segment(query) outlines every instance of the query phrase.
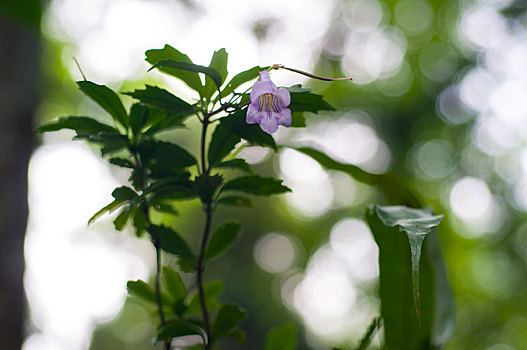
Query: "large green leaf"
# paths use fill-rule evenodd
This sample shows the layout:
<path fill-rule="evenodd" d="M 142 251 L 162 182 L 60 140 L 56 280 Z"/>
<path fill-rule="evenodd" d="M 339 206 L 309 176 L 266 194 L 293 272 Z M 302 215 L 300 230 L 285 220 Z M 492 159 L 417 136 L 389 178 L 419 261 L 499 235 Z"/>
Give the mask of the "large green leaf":
<path fill-rule="evenodd" d="M 168 68 L 177 70 L 181 70 L 190 72 L 203 73 L 212 80 L 218 89 L 220 88 L 223 82 L 221 75 L 218 71 L 212 68 L 206 67 L 201 65 L 197 65 L 192 63 L 170 59 L 162 59 L 152 66 L 149 70 L 156 68 Z M 201 90 L 204 91 L 204 88 Z"/>
<path fill-rule="evenodd" d="M 271 178 L 266 178 L 258 176 L 247 176 L 234 179 L 226 183 L 221 190 L 222 192 L 227 191 L 239 191 L 255 195 L 268 195 L 279 194 L 292 191 L 281 183 L 284 181 Z"/>
<path fill-rule="evenodd" d="M 145 125 L 148 119 L 149 109 L 145 106 L 139 103 L 136 103 L 131 106 L 130 113 L 130 126 L 132 130 L 133 135 L 139 135 L 140 132 Z"/>
<path fill-rule="evenodd" d="M 78 81 L 77 84 L 82 91 L 104 109 L 119 123 L 126 128 L 128 128 L 128 115 L 121 101 L 118 96 L 114 91 L 103 85 L 101 85 L 85 80 L 83 81 Z"/>
<path fill-rule="evenodd" d="M 272 136 L 268 134 L 261 130 L 260 126 L 256 124 L 246 124 L 246 115 L 247 109 L 242 109 L 244 110 L 239 110 L 221 119 L 220 122 L 221 124 L 225 124 L 230 131 L 235 134 L 246 140 L 250 143 L 256 145 L 266 146 L 276 150 L 277 148 L 276 144 Z"/>
<path fill-rule="evenodd" d="M 161 178 L 181 174 L 184 168 L 191 166 L 196 164 L 196 160 L 188 151 L 177 145 L 169 142 L 156 141 L 150 140 L 143 142 L 140 146 L 139 151 L 144 167 L 150 171 L 150 176 L 153 178 Z"/>
<path fill-rule="evenodd" d="M 265 350 L 293 350 L 296 348 L 297 336 L 297 331 L 296 327 L 293 323 L 289 323 L 282 326 L 273 328 L 268 334 L 266 338 Z"/>
<path fill-rule="evenodd" d="M 180 256 L 191 259 L 195 259 L 191 249 L 183 238 L 176 232 L 170 228 L 165 226 L 152 225 L 152 235 L 154 235 L 159 239 L 160 247 L 164 250 L 170 253 L 175 255 Z"/>
<path fill-rule="evenodd" d="M 194 185 L 196 192 L 200 197 L 203 203 L 211 203 L 214 196 L 216 192 L 219 187 L 223 182 L 223 177 L 217 174 L 213 175 L 203 174 L 196 177 L 194 181 Z"/>
<path fill-rule="evenodd" d="M 225 118 L 224 117 L 214 131 L 208 150 L 208 160 L 210 165 L 212 166 L 218 163 L 234 149 L 236 144 L 237 144 L 241 141 L 241 137 L 230 130 L 228 123 L 222 122 Z"/>
<path fill-rule="evenodd" d="M 204 97 L 209 98 L 219 89 L 227 77 L 228 71 L 227 72 L 228 55 L 225 49 L 223 47 L 221 50 L 215 51 L 213 55 L 210 63 L 209 68 L 213 69 L 219 73 L 221 79 L 219 82 L 219 84 L 212 79 L 207 76 L 204 89 Z"/>
<path fill-rule="evenodd" d="M 184 284 L 179 273 L 170 267 L 165 265 L 163 268 L 163 274 L 166 288 L 168 292 L 172 297 L 176 301 L 186 298 L 186 289 Z"/>
<path fill-rule="evenodd" d="M 153 65 L 157 64 L 161 60 L 170 59 L 183 62 L 192 63 L 191 59 L 186 55 L 169 45 L 165 45 L 163 49 L 155 49 L 146 51 L 146 61 Z M 188 85 L 189 87 L 202 94 L 203 86 L 200 78 L 197 72 L 178 69 L 167 67 L 159 67 L 159 70 L 180 79 Z"/>
<path fill-rule="evenodd" d="M 269 67 L 263 67 L 255 66 L 250 69 L 237 74 L 233 77 L 225 87 L 226 88 L 222 91 L 222 95 L 227 96 L 235 91 L 236 88 L 245 83 L 258 77 L 260 72 L 267 69 Z"/>
<path fill-rule="evenodd" d="M 213 325 L 212 330 L 212 339 L 215 340 L 225 337 L 230 336 L 232 331 L 234 331 L 235 327 L 246 317 L 246 312 L 237 305 L 233 304 L 225 304 L 220 310 Z"/>
<path fill-rule="evenodd" d="M 132 189 L 126 186 L 120 186 L 122 187 L 115 188 L 112 193 L 112 197 L 113 197 L 117 200 L 122 201 L 126 201 L 131 200 L 137 198 L 138 194 Z"/>
<path fill-rule="evenodd" d="M 69 117 L 61 117 L 55 122 L 50 123 L 40 127 L 36 130 L 39 132 L 47 132 L 56 131 L 64 129 L 70 129 L 76 132 L 78 137 L 82 137 L 87 138 L 88 135 L 96 135 L 100 133 L 104 133 L 120 135 L 119 134 L 118 130 L 113 127 L 106 124 L 101 123 L 93 118 L 80 116 L 71 116 Z"/>
<path fill-rule="evenodd" d="M 144 104 L 148 106 L 166 111 L 172 114 L 183 115 L 187 115 L 193 113 L 195 110 L 193 106 L 166 90 L 156 86 L 146 85 L 144 90 L 137 89 L 132 92 L 128 92 L 124 93 L 140 101 Z"/>
<path fill-rule="evenodd" d="M 291 95 L 291 102 L 288 108 L 290 108 L 292 112 L 308 112 L 317 113 L 320 111 L 332 111 L 336 109 L 325 101 L 321 95 L 315 94 L 306 89 L 299 88 L 299 86 L 293 86 L 288 89 Z"/>
<path fill-rule="evenodd" d="M 156 303 L 156 298 L 154 289 L 145 282 L 141 280 L 134 281 L 127 281 L 127 286 L 128 294 L 133 295 L 153 303 Z"/>
<path fill-rule="evenodd" d="M 451 292 L 448 286 L 441 256 L 437 252 L 440 246 L 432 228 L 438 225 L 442 218 L 442 215 L 434 215 L 426 210 L 413 209 L 401 206 L 379 207 L 368 210 L 366 217 L 379 249 L 381 313 L 384 321 L 386 347 L 390 349 L 418 350 L 428 348 L 441 348 L 449 338 L 452 328 L 452 301 Z M 422 241 L 426 243 L 421 251 Z"/>
<path fill-rule="evenodd" d="M 234 242 L 238 238 L 241 226 L 241 224 L 236 222 L 228 222 L 219 226 L 212 235 L 205 252 L 205 259 L 211 259 L 220 255 L 226 251 Z"/>

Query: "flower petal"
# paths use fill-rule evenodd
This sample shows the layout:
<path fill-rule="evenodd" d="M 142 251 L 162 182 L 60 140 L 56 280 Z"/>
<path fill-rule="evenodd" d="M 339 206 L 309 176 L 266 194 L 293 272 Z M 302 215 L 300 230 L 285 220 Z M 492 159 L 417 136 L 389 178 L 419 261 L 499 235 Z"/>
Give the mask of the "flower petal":
<path fill-rule="evenodd" d="M 271 134 L 277 131 L 278 129 L 278 120 L 275 118 L 266 116 L 261 119 L 260 124 L 261 129 L 265 132 L 269 134 Z"/>
<path fill-rule="evenodd" d="M 248 108 L 246 118 L 246 122 L 249 124 L 253 124 L 258 123 L 261 118 L 261 112 L 260 114 L 256 105 L 250 104 Z"/>
<path fill-rule="evenodd" d="M 291 97 L 289 91 L 285 88 L 282 87 L 277 89 L 277 95 L 280 99 L 282 103 L 282 106 L 280 107 L 286 107 L 290 104 L 291 100 Z"/>
<path fill-rule="evenodd" d="M 287 127 L 291 126 L 292 122 L 291 110 L 288 108 L 284 108 L 278 113 L 277 114 L 279 115 L 278 122 L 279 124 Z"/>
<path fill-rule="evenodd" d="M 269 73 L 265 70 L 259 73 L 260 77 L 260 80 L 263 81 L 271 81 Z"/>
<path fill-rule="evenodd" d="M 250 97 L 251 103 L 256 103 L 259 97 L 264 94 L 267 93 L 272 93 L 274 94 L 277 90 L 275 85 L 269 80 L 265 80 L 267 81 L 258 81 L 254 83 L 251 89 Z"/>

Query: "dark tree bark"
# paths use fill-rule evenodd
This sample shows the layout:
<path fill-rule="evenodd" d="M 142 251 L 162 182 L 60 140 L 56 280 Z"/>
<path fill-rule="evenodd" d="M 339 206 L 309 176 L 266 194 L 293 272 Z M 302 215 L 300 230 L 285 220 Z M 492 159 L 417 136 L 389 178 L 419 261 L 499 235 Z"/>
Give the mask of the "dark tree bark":
<path fill-rule="evenodd" d="M 29 158 L 34 145 L 34 135 L 33 118 L 38 99 L 37 88 L 40 50 L 39 31 L 33 27 L 0 13 L 0 340 L 1 348 L 7 350 L 20 349 L 24 337 L 25 296 L 23 286 L 24 263 L 23 246 L 28 212 L 27 197 L 27 173 Z"/>

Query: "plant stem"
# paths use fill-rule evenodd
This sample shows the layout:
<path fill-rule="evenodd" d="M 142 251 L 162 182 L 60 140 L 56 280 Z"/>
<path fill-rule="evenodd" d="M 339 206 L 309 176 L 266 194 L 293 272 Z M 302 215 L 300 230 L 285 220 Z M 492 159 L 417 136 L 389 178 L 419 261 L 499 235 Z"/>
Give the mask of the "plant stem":
<path fill-rule="evenodd" d="M 197 270 L 197 283 L 199 294 L 200 302 L 202 309 L 203 316 L 205 329 L 207 336 L 207 341 L 205 345 L 205 349 L 208 350 L 210 345 L 211 330 L 210 323 L 210 319 L 208 309 L 206 303 L 206 298 L 203 286 L 203 274 L 204 268 L 203 264 L 204 260 L 204 255 L 210 233 L 211 224 L 212 218 L 212 207 L 210 203 L 207 203 L 205 208 L 206 212 L 206 219 L 204 231 L 199 254 Z"/>
<path fill-rule="evenodd" d="M 161 250 L 157 233 L 155 231 L 149 216 L 148 206 L 143 198 L 141 201 L 141 208 L 147 224 L 147 230 L 152 238 L 156 253 L 156 266 L 155 289 L 156 302 L 157 304 L 161 327 L 164 327 L 165 323 L 165 318 L 163 310 L 160 285 L 162 260 L 161 259 Z M 135 168 L 139 189 L 143 195 L 145 188 L 142 165 L 136 150 L 133 153 L 135 164 Z M 165 341 L 164 345 L 166 350 L 170 350 L 171 344 L 171 339 Z"/>

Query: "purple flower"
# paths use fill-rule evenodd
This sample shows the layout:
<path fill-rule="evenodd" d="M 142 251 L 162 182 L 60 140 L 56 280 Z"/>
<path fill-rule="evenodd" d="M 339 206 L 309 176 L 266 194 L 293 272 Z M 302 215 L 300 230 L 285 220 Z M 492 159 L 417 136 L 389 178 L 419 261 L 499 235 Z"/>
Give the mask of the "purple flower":
<path fill-rule="evenodd" d="M 291 126 L 292 121 L 290 108 L 285 108 L 290 104 L 291 100 L 290 94 L 288 90 L 284 88 L 277 88 L 275 84 L 271 81 L 267 70 L 260 72 L 260 80 L 255 82 L 251 89 L 250 98 L 251 102 L 247 111 L 246 122 L 249 124 L 259 123 L 262 130 L 267 133 L 272 134 L 278 130 L 278 125 Z"/>

